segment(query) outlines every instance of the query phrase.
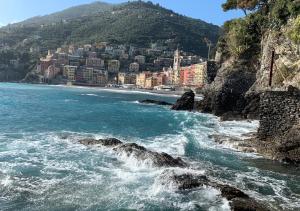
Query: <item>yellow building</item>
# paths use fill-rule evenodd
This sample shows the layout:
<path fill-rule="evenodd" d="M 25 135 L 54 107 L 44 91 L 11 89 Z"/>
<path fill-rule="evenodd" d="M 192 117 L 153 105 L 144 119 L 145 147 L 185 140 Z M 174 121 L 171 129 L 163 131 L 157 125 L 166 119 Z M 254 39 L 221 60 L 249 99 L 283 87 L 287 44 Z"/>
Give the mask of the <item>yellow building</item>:
<path fill-rule="evenodd" d="M 152 88 L 158 85 L 157 81 L 158 82 L 157 78 L 152 76 L 153 77 L 148 77 L 145 82 L 145 87 L 143 88 L 150 89 L 154 89 Z"/>
<path fill-rule="evenodd" d="M 77 66 L 73 66 L 67 65 L 65 66 L 64 67 L 63 76 L 67 78 L 69 82 L 70 81 L 75 81 L 75 77 L 77 68 Z"/>
<path fill-rule="evenodd" d="M 145 88 L 146 80 L 148 78 L 152 76 L 152 73 L 150 72 L 141 72 L 143 73 L 139 73 L 136 77 L 136 86 L 141 88 Z"/>
<path fill-rule="evenodd" d="M 136 75 L 134 74 L 123 73 L 119 73 L 118 76 L 118 83 L 122 85 L 125 84 L 136 84 Z"/>
<path fill-rule="evenodd" d="M 195 86 L 200 87 L 204 86 L 204 85 L 206 82 L 207 76 L 206 72 L 207 68 L 206 62 L 202 63 L 201 63 L 193 65 L 192 66 L 194 70 L 195 75 L 194 82 Z"/>

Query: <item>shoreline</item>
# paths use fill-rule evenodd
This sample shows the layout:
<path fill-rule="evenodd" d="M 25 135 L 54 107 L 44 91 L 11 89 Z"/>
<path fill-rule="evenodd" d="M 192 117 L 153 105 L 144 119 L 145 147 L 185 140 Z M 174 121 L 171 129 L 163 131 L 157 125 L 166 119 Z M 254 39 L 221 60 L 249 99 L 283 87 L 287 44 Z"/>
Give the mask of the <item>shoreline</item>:
<path fill-rule="evenodd" d="M 131 93 L 155 95 L 162 96 L 177 97 L 181 97 L 185 92 L 184 90 L 180 91 L 179 90 L 175 91 L 154 90 L 135 88 L 123 88 L 107 87 L 87 86 L 78 85 L 54 84 L 49 84 L 39 83 L 37 84 L 32 84 L 33 85 L 37 85 L 52 86 L 56 87 L 73 88 L 97 90 L 105 91 L 110 92 L 127 93 Z M 195 99 L 198 100 L 198 101 L 203 99 L 203 95 L 199 94 L 195 94 Z M 17 83 L 20 84 L 30 84 L 32 83 Z M 14 82 L 10 82 L 8 83 L 12 83 Z"/>

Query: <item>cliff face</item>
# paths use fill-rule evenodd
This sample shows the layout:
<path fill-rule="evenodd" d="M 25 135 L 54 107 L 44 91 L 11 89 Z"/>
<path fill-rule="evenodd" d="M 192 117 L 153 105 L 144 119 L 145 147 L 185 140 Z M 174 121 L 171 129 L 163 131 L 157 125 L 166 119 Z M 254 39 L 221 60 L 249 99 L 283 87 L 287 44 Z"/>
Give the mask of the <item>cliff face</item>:
<path fill-rule="evenodd" d="M 273 49 L 275 52 L 274 67 L 272 85 L 272 89 L 284 90 L 290 85 L 295 87 L 300 88 L 300 55 L 297 54 L 297 47 L 287 36 L 287 31 L 291 25 L 292 20 L 290 20 L 286 26 L 282 27 L 280 31 L 268 31 L 262 39 L 261 50 L 260 66 L 257 71 L 255 84 L 251 87 L 250 91 L 260 92 L 271 89 L 268 85 L 272 53 Z"/>
<path fill-rule="evenodd" d="M 287 36 L 287 31 L 291 25 L 292 19 L 287 24 L 278 31 L 272 30 L 266 31 L 261 39 L 261 44 L 260 48 L 246 53 L 238 58 L 229 57 L 221 53 L 225 49 L 218 49 L 215 60 L 220 63 L 220 67 L 213 82 L 205 87 L 202 91 L 204 95 L 204 99 L 198 107 L 199 111 L 210 112 L 225 119 L 249 118 L 254 119 L 259 119 L 259 108 L 260 94 L 265 91 L 270 90 L 286 90 L 289 85 L 300 88 L 300 55 L 297 54 L 297 45 L 293 44 L 291 40 Z M 272 53 L 273 49 L 275 52 L 272 87 L 269 87 L 269 79 Z"/>
<path fill-rule="evenodd" d="M 300 56 L 297 51 L 297 46 L 288 38 L 287 33 L 292 21 L 291 20 L 278 31 L 272 30 L 266 31 L 261 39 L 261 49 L 257 49 L 248 55 L 246 54 L 238 58 L 227 58 L 222 55 L 223 49 L 217 50 L 216 61 L 220 62 L 220 67 L 213 82 L 203 89 L 204 99 L 197 108 L 201 111 L 213 113 L 225 120 L 247 118 L 260 119 L 260 125 L 257 136 L 258 148 L 258 152 L 274 159 L 291 162 L 299 163 L 300 161 L 300 103 L 300 91 L 296 88 L 300 88 Z M 272 86 L 269 86 L 270 70 L 271 65 L 272 51 L 275 51 Z"/>

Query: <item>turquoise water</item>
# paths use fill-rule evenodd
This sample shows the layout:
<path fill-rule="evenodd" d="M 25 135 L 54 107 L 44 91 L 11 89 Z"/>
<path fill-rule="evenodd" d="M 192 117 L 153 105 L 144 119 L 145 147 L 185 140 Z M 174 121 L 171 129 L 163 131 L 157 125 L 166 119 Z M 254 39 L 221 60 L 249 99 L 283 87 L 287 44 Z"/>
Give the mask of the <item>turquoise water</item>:
<path fill-rule="evenodd" d="M 79 139 L 89 137 L 101 138 L 106 137 L 116 137 L 125 142 L 134 142 L 153 150 L 181 157 L 193 165 L 188 169 L 176 169 L 176 171 L 187 171 L 203 173 L 214 179 L 237 187 L 259 200 L 270 205 L 275 210 L 300 210 L 300 170 L 263 159 L 256 155 L 240 153 L 214 143 L 208 136 L 212 134 L 228 134 L 239 137 L 241 133 L 256 131 L 258 122 L 221 122 L 214 116 L 206 114 L 170 111 L 168 107 L 140 104 L 136 101 L 148 98 L 173 102 L 177 97 L 120 91 L 107 91 L 88 88 L 71 88 L 55 86 L 29 85 L 1 83 L 0 88 L 0 210 L 148 210 L 229 210 L 228 202 L 220 196 L 219 191 L 208 187 L 184 192 L 180 192 L 160 185 L 159 176 L 165 169 L 153 167 L 129 157 L 120 156 L 107 149 L 88 148 L 77 143 Z"/>

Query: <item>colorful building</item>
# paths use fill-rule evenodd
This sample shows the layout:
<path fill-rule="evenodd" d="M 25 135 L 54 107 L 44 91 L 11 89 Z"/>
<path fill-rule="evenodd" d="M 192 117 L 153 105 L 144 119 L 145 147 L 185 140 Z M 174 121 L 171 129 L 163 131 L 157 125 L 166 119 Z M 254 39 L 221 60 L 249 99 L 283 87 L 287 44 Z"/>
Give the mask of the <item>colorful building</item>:
<path fill-rule="evenodd" d="M 69 80 L 67 81 L 74 81 L 76 80 L 76 76 L 77 66 L 73 66 L 67 65 L 65 67 L 64 65 L 63 76 L 65 77 Z"/>
<path fill-rule="evenodd" d="M 136 86 L 140 88 L 145 88 L 146 80 L 147 78 L 152 77 L 152 73 L 150 72 L 143 72 L 138 74 L 137 73 L 136 80 Z"/>
<path fill-rule="evenodd" d="M 200 64 L 196 64 L 186 67 L 182 67 L 180 73 L 180 85 L 190 87 L 202 87 L 206 82 L 206 63 L 198 63 Z"/>
<path fill-rule="evenodd" d="M 128 73 L 119 73 L 118 76 L 118 82 L 120 85 L 129 84 L 136 84 L 136 74 Z"/>

